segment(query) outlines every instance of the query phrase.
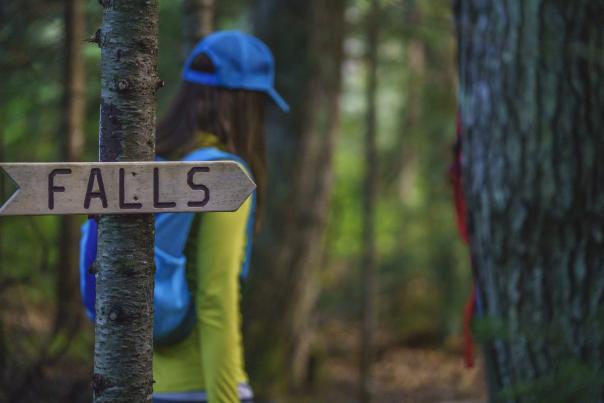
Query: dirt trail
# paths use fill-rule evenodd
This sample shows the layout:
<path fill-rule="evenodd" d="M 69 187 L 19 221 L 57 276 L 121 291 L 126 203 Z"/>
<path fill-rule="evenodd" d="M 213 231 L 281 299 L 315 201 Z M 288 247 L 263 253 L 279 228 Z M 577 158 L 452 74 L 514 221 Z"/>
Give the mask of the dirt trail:
<path fill-rule="evenodd" d="M 469 369 L 465 367 L 459 341 L 454 352 L 427 348 L 392 347 L 380 350 L 374 368 L 374 403 L 479 403 L 487 401 L 483 367 L 481 357 L 477 357 L 475 368 Z M 290 400 L 291 402 L 310 403 L 351 403 L 357 401 L 358 378 L 357 363 L 358 340 L 357 333 L 341 323 L 331 323 L 322 329 L 325 343 L 325 357 L 317 375 L 318 385 L 312 395 Z M 383 336 L 377 345 L 392 345 Z"/>
<path fill-rule="evenodd" d="M 392 403 L 406 402 L 415 403 L 477 403 L 486 401 L 486 395 L 482 367 L 478 366 L 472 369 L 465 369 L 460 354 L 454 354 L 432 350 L 402 348 L 386 352 L 375 366 L 375 402 Z M 356 382 L 356 368 L 340 358 L 328 363 L 326 376 L 329 380 L 320 398 L 313 401 L 346 402 L 355 402 Z"/>

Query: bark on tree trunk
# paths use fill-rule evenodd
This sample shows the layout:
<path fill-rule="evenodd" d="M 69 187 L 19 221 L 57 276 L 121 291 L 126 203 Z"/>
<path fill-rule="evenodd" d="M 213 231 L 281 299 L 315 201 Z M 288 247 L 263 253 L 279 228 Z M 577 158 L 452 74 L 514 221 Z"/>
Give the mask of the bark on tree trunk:
<path fill-rule="evenodd" d="M 64 60 L 63 133 L 61 133 L 62 146 L 61 153 L 63 161 L 81 161 L 84 141 L 83 127 L 85 112 L 84 64 L 82 56 L 82 48 L 84 37 L 84 17 L 81 0 L 66 0 L 64 7 L 65 35 L 64 40 L 65 53 Z M 56 281 L 57 301 L 57 314 L 55 322 L 55 332 L 64 328 L 73 333 L 78 326 L 82 311 L 79 293 L 78 254 L 79 227 L 77 217 L 71 216 L 61 216 L 59 240 L 59 261 L 57 265 Z"/>
<path fill-rule="evenodd" d="M 363 200 L 362 212 L 363 216 L 362 241 L 363 248 L 361 263 L 361 321 L 359 373 L 359 398 L 362 403 L 369 403 L 372 399 L 371 370 L 373 362 L 373 334 L 375 318 L 375 291 L 376 287 L 375 236 L 374 214 L 376 209 L 378 190 L 378 165 L 376 143 L 377 126 L 376 115 L 377 75 L 380 11 L 379 0 L 372 0 L 367 18 L 366 45 L 366 63 L 367 69 L 366 102 L 365 178 L 362 190 Z"/>
<path fill-rule="evenodd" d="M 187 56 L 194 46 L 201 38 L 206 36 L 213 32 L 215 28 L 216 13 L 215 11 L 216 7 L 215 0 L 184 0 L 183 3 L 182 23 L 183 41 L 183 53 L 185 57 Z"/>
<path fill-rule="evenodd" d="M 275 54 L 277 67 L 277 85 L 291 105 L 291 112 L 286 114 L 274 108 L 269 109 L 267 125 L 268 131 L 269 180 L 263 228 L 255 244 L 255 254 L 247 304 L 248 312 L 249 364 L 261 384 L 274 386 L 280 378 L 296 389 L 305 379 L 312 333 L 311 312 L 318 293 L 318 284 L 315 277 L 320 265 L 325 224 L 332 178 L 331 164 L 339 120 L 340 69 L 343 56 L 344 16 L 345 0 L 324 1 L 320 0 L 256 0 L 254 22 L 258 35 L 266 41 Z M 266 329 L 276 332 L 274 336 L 266 337 Z M 279 324 L 275 330 L 275 318 L 279 318 Z"/>
<path fill-rule="evenodd" d="M 4 222 L 0 221 L 0 269 L 3 269 L 4 255 L 4 228 L 3 223 Z M 3 203 L 5 202 L 5 173 L 0 171 L 0 202 Z M 4 136 L 4 129 L 0 126 L 0 161 L 3 162 L 5 161 Z"/>
<path fill-rule="evenodd" d="M 509 402 L 547 401 L 552 402 L 604 402 L 604 310 L 604 157 L 604 65 L 602 54 L 604 47 L 604 3 L 585 0 L 569 1 L 540 0 L 504 3 L 462 0 L 456 4 L 460 58 L 460 100 L 462 117 L 464 178 L 470 218 L 472 251 L 476 263 L 480 298 L 483 303 L 487 358 L 492 378 L 491 399 Z"/>
<path fill-rule="evenodd" d="M 95 402 L 151 402 L 152 386 L 152 317 L 153 313 L 154 229 L 153 215 L 102 216 L 99 221 L 99 237 L 97 266 L 96 299 L 95 355 L 93 389 Z M 103 0 L 103 22 L 98 36 L 101 48 L 101 110 L 99 140 L 101 161 L 149 161 L 154 159 L 155 115 L 155 93 L 161 85 L 157 70 L 158 40 L 158 0 Z"/>

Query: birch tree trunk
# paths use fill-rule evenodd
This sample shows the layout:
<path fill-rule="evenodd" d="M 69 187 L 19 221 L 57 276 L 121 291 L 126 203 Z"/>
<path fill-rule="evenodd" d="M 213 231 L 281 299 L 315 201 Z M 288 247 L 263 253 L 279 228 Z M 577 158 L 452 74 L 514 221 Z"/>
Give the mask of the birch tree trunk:
<path fill-rule="evenodd" d="M 484 311 L 483 328 L 491 379 L 491 400 L 510 402 L 604 402 L 604 169 L 604 58 L 604 3 L 596 1 L 535 0 L 502 3 L 473 0 L 461 0 L 456 3 L 460 58 L 460 96 L 463 132 L 463 162 L 465 189 L 468 200 L 472 251 L 477 268 L 477 282 Z"/>
<path fill-rule="evenodd" d="M 150 402 L 152 393 L 152 338 L 154 246 L 154 223 L 152 214 L 142 215 L 106 216 L 100 217 L 97 268 L 95 351 L 93 389 L 95 402 Z M 103 20 L 99 35 L 101 50 L 101 107 L 99 140 L 101 161 L 149 161 L 154 159 L 155 115 L 155 94 L 160 85 L 157 68 L 158 42 L 158 0 L 102 0 Z"/>
<path fill-rule="evenodd" d="M 339 97 L 341 82 L 340 70 L 343 57 L 344 18 L 345 0 L 257 0 L 254 4 L 254 24 L 257 32 L 275 53 L 277 69 L 277 86 L 292 107 L 289 115 L 275 108 L 269 109 L 267 125 L 268 133 L 269 185 L 265 209 L 263 229 L 255 243 L 255 253 L 250 282 L 248 300 L 244 305 L 247 309 L 249 352 L 249 365 L 261 385 L 274 385 L 281 379 L 294 388 L 300 387 L 306 375 L 312 332 L 311 312 L 319 292 L 319 285 L 315 278 L 319 268 L 323 245 L 323 238 L 332 180 L 332 158 L 339 121 Z M 266 337 L 268 328 L 273 335 Z"/>
<path fill-rule="evenodd" d="M 361 321 L 359 373 L 359 398 L 362 403 L 369 403 L 372 399 L 371 371 L 373 363 L 373 336 L 376 312 L 375 305 L 376 276 L 375 247 L 375 214 L 378 192 L 378 163 L 376 146 L 377 124 L 376 115 L 377 75 L 380 11 L 379 0 L 371 0 L 370 9 L 367 17 L 366 32 L 366 64 L 367 72 L 366 95 L 366 109 L 365 168 L 365 180 L 361 191 L 363 204 L 362 211 L 363 216 L 362 239 L 363 249 L 361 263 Z"/>
<path fill-rule="evenodd" d="M 61 153 L 63 161 L 81 161 L 84 142 L 83 128 L 85 113 L 84 62 L 82 56 L 82 49 L 84 37 L 84 17 L 81 0 L 66 0 L 64 6 L 64 16 L 65 30 L 64 45 L 65 51 L 64 60 L 63 133 L 61 133 L 62 147 Z M 79 290 L 78 253 L 79 232 L 78 219 L 74 216 L 61 216 L 59 243 L 59 261 L 57 267 L 57 316 L 55 322 L 55 329 L 67 328 L 71 333 L 77 328 L 82 311 Z"/>
<path fill-rule="evenodd" d="M 183 0 L 182 24 L 183 40 L 183 53 L 186 57 L 200 39 L 210 34 L 215 30 L 216 12 L 216 7 L 215 0 Z"/>

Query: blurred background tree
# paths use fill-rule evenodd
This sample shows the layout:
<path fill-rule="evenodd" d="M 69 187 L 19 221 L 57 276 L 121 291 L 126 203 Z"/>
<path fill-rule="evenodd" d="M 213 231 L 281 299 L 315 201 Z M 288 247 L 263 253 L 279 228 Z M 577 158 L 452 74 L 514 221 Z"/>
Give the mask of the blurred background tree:
<path fill-rule="evenodd" d="M 63 91 L 62 108 L 63 114 L 62 123 L 58 134 L 59 140 L 61 161 L 82 161 L 84 142 L 85 98 L 85 80 L 84 61 L 82 56 L 85 34 L 83 4 L 82 0 L 68 0 L 64 2 L 63 65 Z M 79 292 L 78 249 L 72 246 L 79 243 L 79 218 L 72 216 L 62 216 L 60 220 L 60 226 L 58 240 L 58 259 L 56 267 L 56 298 L 57 304 L 55 324 L 55 332 L 66 330 L 70 339 L 77 330 L 82 316 L 81 302 Z"/>
<path fill-rule="evenodd" d="M 182 30 L 183 56 L 186 57 L 200 39 L 209 34 L 215 30 L 216 8 L 215 0 L 182 0 Z"/>
<path fill-rule="evenodd" d="M 323 237 L 331 191 L 332 177 L 332 161 L 339 121 L 339 102 L 344 30 L 344 1 L 301 0 L 295 1 L 261 0 L 254 3 L 254 26 L 257 33 L 275 53 L 277 72 L 277 86 L 291 106 L 291 113 L 285 114 L 273 107 L 269 109 L 267 150 L 269 157 L 269 187 L 262 231 L 256 239 L 252 272 L 246 300 L 247 320 L 248 365 L 260 382 L 266 382 L 269 387 L 286 385 L 294 389 L 300 388 L 306 375 L 309 353 L 314 330 L 310 318 L 320 287 L 316 277 L 322 254 Z M 272 335 L 267 337 L 266 330 L 270 326 Z"/>
<path fill-rule="evenodd" d="M 373 343 L 375 323 L 376 263 L 375 230 L 375 218 L 379 184 L 379 168 L 377 150 L 377 114 L 378 66 L 381 7 L 378 0 L 371 0 L 365 23 L 366 27 L 365 50 L 366 76 L 365 91 L 366 103 L 364 179 L 359 193 L 362 197 L 362 249 L 360 262 L 361 266 L 360 317 L 361 325 L 359 371 L 359 398 L 362 403 L 371 402 L 373 392 L 372 371 L 374 360 L 374 347 Z"/>
<path fill-rule="evenodd" d="M 213 29 L 240 29 L 257 34 L 269 43 L 277 58 L 278 87 L 293 108 L 288 116 L 270 107 L 267 116 L 270 186 L 263 229 L 257 241 L 252 276 L 245 286 L 244 308 L 249 372 L 258 394 L 284 401 L 350 401 L 357 398 L 359 352 L 362 228 L 363 157 L 365 128 L 366 24 L 369 1 L 227 0 L 213 2 Z M 374 401 L 436 401 L 440 398 L 482 396 L 480 370 L 464 372 L 460 352 L 461 308 L 471 285 L 467 253 L 456 233 L 446 171 L 450 162 L 456 109 L 455 37 L 449 0 L 381 0 L 376 100 L 378 180 L 375 214 L 375 267 L 380 286 L 376 287 Z M 52 337 L 60 296 L 55 293 L 63 258 L 59 257 L 59 219 L 55 217 L 15 218 L 0 219 L 0 383 L 0 400 L 21 401 L 89 401 L 93 330 L 86 320 L 66 350 L 64 336 Z M 61 161 L 58 137 L 66 133 L 62 130 L 64 42 L 63 2 L 56 0 L 4 0 L 0 5 L 0 130 L 4 161 Z M 158 93 L 160 117 L 179 84 L 183 46 L 187 46 L 184 12 L 193 0 L 160 2 L 160 75 L 167 85 Z M 97 160 L 100 49 L 94 44 L 84 44 L 100 26 L 100 8 L 96 2 L 83 2 L 85 34 L 74 42 L 83 44 L 82 57 L 86 72 L 83 161 Z"/>

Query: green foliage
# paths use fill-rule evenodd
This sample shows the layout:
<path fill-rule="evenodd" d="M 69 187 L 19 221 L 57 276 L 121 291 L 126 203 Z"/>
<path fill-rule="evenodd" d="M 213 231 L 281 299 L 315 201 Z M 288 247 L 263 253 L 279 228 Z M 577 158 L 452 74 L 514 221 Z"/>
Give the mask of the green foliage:
<path fill-rule="evenodd" d="M 453 28 L 448 2 L 432 0 L 423 2 L 401 1 L 384 1 L 383 20 L 379 58 L 378 138 L 380 158 L 379 208 L 377 212 L 377 238 L 380 291 L 380 329 L 392 332 L 395 338 L 402 341 L 424 337 L 434 341 L 459 334 L 463 301 L 469 292 L 470 274 L 467 251 L 457 234 L 454 222 L 452 198 L 446 171 L 452 160 L 456 109 Z M 363 27 L 367 2 L 358 1 L 351 5 L 348 14 L 351 26 L 346 46 L 348 60 L 344 68 L 343 114 L 340 139 L 335 158 L 336 177 L 327 240 L 328 265 L 324 272 L 325 286 L 320 312 L 327 316 L 337 313 L 352 319 L 356 314 L 357 306 L 346 302 L 356 298 L 359 274 L 361 198 L 363 172 L 364 94 Z"/>
<path fill-rule="evenodd" d="M 494 402 L 518 401 L 535 403 L 548 402 L 556 403 L 597 401 L 604 383 L 604 375 L 601 368 L 590 368 L 578 351 L 578 342 L 568 333 L 568 325 L 563 322 L 563 318 L 558 318 L 545 327 L 523 321 L 511 323 L 490 317 L 482 316 L 475 321 L 474 334 L 478 340 L 489 348 L 496 343 L 502 350 L 509 351 L 526 351 L 526 357 L 520 355 L 516 360 L 528 360 L 534 367 L 522 382 L 502 387 L 494 398 Z M 555 357 L 556 367 L 545 368 L 546 374 L 535 373 L 539 369 L 538 356 L 547 345 L 547 354 Z M 588 322 L 594 335 L 601 334 L 604 323 L 601 309 Z"/>
<path fill-rule="evenodd" d="M 469 290 L 470 272 L 467 253 L 456 232 L 451 196 L 446 174 L 454 138 L 455 94 L 456 90 L 453 29 L 449 1 L 435 0 L 417 1 L 391 0 L 382 2 L 384 7 L 380 49 L 378 126 L 380 188 L 377 216 L 377 239 L 379 270 L 379 327 L 397 342 L 442 342 L 445 338 L 459 334 L 462 304 Z M 57 1 L 9 0 L 0 5 L 0 17 L 11 15 L 0 26 L 0 70 L 4 73 L 0 88 L 0 135 L 4 150 L 2 158 L 8 161 L 57 161 L 59 151 L 62 80 L 61 75 L 62 3 Z M 356 321 L 359 272 L 363 154 L 365 73 L 363 59 L 365 1 L 351 1 L 347 14 L 349 29 L 346 45 L 340 138 L 334 159 L 335 179 L 326 242 L 325 264 L 321 273 L 322 291 L 319 312 L 321 318 Z M 19 218 L 0 219 L 0 280 L 15 279 L 25 283 L 24 303 L 54 305 L 54 269 L 57 264 L 57 219 L 53 217 Z M 160 2 L 160 76 L 167 84 L 158 93 L 158 120 L 165 111 L 180 82 L 182 54 L 180 25 L 181 1 Z M 100 49 L 94 44 L 86 44 L 84 54 L 86 65 L 86 160 L 96 160 L 97 154 Z M 242 0 L 219 1 L 219 27 L 249 30 L 247 2 Z M 69 353 L 78 360 L 90 359 L 91 328 L 86 327 Z M 92 36 L 100 24 L 100 9 L 95 2 L 86 2 L 88 36 Z M 40 335 L 31 329 L 27 336 L 28 354 L 35 355 Z M 0 315 L 1 337 L 7 330 L 5 311 Z M 51 349 L 63 342 L 57 338 Z M 0 339 L 0 357 L 5 346 Z"/>
<path fill-rule="evenodd" d="M 588 367 L 581 360 L 570 358 L 560 361 L 559 365 L 546 375 L 533 380 L 528 380 L 503 389 L 495 398 L 495 402 L 520 401 L 529 403 L 558 403 L 599 401 L 601 389 L 604 385 L 604 373 L 600 370 L 595 370 Z"/>

